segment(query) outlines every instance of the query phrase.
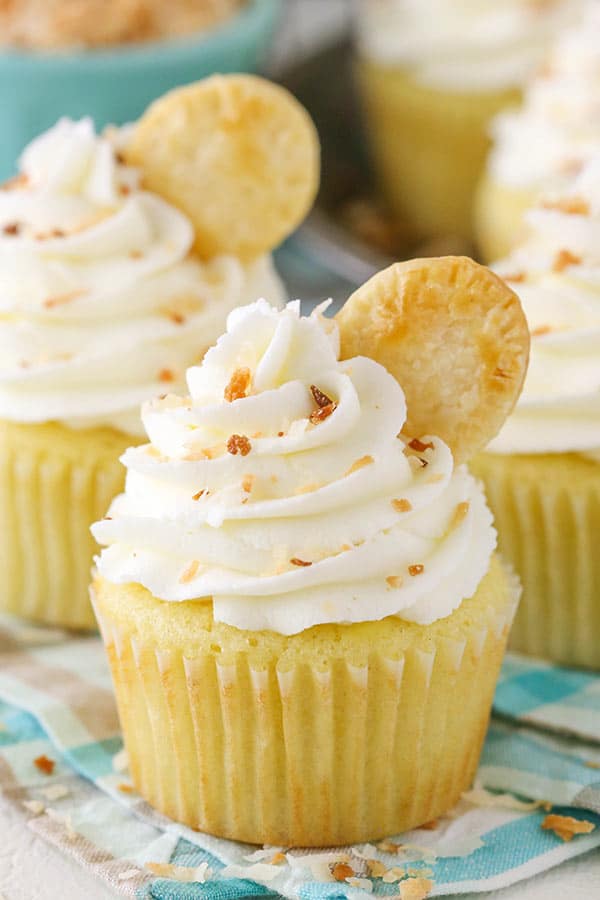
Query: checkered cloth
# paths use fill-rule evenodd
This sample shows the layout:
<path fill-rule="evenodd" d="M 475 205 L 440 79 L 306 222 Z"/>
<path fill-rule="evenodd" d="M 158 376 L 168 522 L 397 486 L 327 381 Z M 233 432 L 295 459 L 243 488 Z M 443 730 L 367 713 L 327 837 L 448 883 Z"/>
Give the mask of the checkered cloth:
<path fill-rule="evenodd" d="M 600 676 L 561 669 L 512 655 L 505 662 L 495 701 L 496 716 L 489 730 L 476 786 L 434 829 L 419 829 L 374 846 L 363 845 L 335 850 L 309 851 L 253 847 L 196 833 L 157 814 L 134 792 L 122 764 L 122 744 L 103 649 L 98 638 L 69 639 L 62 633 L 1 621 L 0 628 L 0 790 L 20 808 L 26 825 L 95 873 L 122 896 L 160 900 L 224 900 L 272 894 L 304 900 L 357 899 L 367 892 L 388 897 L 436 896 L 500 888 L 532 876 L 600 845 Z M 553 813 L 588 823 L 570 842 L 541 827 L 551 803 Z M 335 881 L 332 871 L 340 861 L 354 872 L 349 881 Z"/>

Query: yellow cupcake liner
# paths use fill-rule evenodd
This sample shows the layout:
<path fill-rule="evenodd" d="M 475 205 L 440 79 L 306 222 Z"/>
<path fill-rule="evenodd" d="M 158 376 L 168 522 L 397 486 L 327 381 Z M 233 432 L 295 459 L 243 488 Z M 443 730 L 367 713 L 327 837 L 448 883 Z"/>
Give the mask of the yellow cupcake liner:
<path fill-rule="evenodd" d="M 0 421 L 0 567 L 3 577 L 0 593 L 0 610 L 51 625 L 75 628 L 95 628 L 96 624 L 89 598 L 89 579 L 93 556 L 99 550 L 90 533 L 90 525 L 105 514 L 112 498 L 123 489 L 124 471 L 118 460 L 120 455 L 132 441 L 131 437 L 109 429 L 72 430 L 57 424 L 27 425 Z"/>
<path fill-rule="evenodd" d="M 343 626 L 319 626 L 289 638 L 269 632 L 244 632 L 212 621 L 211 603 L 163 603 L 139 586 L 96 581 L 94 604 L 111 667 L 133 782 L 142 796 L 161 812 L 194 828 L 233 840 L 287 846 L 330 846 L 377 839 L 428 822 L 453 806 L 473 780 L 486 730 L 494 689 L 516 603 L 515 587 L 496 558 L 475 595 L 448 618 L 424 627 L 394 619 Z"/>
<path fill-rule="evenodd" d="M 488 125 L 492 117 L 505 107 L 519 103 L 522 94 L 516 90 L 468 93 L 439 90 L 419 83 L 410 71 L 362 59 L 357 63 L 356 72 L 368 126 L 368 137 L 382 186 L 383 195 L 399 218 L 413 226 L 417 237 L 456 236 L 469 241 L 473 236 L 473 200 L 489 149 Z"/>
<path fill-rule="evenodd" d="M 527 654 L 547 658 L 563 665 L 600 668 L 600 554 L 597 549 L 600 530 L 600 464 L 574 454 L 538 455 L 514 455 L 482 454 L 471 465 L 473 472 L 483 480 L 499 534 L 499 548 L 522 578 L 523 597 L 511 636 L 511 648 Z"/>
<path fill-rule="evenodd" d="M 489 264 L 505 258 L 515 246 L 525 229 L 524 216 L 528 209 L 535 203 L 537 191 L 510 188 L 495 181 L 488 175 L 484 175 L 477 190 L 475 201 L 475 233 L 476 243 L 483 260 Z"/>

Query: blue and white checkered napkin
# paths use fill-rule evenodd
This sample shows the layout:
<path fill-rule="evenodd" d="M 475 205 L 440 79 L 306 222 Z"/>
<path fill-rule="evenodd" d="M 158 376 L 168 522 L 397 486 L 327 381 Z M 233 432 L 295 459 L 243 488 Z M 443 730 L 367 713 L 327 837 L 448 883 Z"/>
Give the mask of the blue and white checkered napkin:
<path fill-rule="evenodd" d="M 2 622 L 0 638 L 0 789 L 21 808 L 28 826 L 86 866 L 123 896 L 161 900 L 235 900 L 243 897 L 279 894 L 303 900 L 357 899 L 368 892 L 400 900 L 495 889 L 529 877 L 600 845 L 600 676 L 579 673 L 512 656 L 506 661 L 496 697 L 496 717 L 489 730 L 476 787 L 436 828 L 419 829 L 378 844 L 319 851 L 253 847 L 198 834 L 155 813 L 132 789 L 122 764 L 121 741 L 103 649 L 98 638 L 68 640 L 64 634 Z M 583 822 L 582 831 L 568 841 L 541 827 L 551 804 L 553 813 Z M 345 881 L 336 881 L 332 872 L 348 874 L 334 864 L 342 861 L 353 870 Z"/>

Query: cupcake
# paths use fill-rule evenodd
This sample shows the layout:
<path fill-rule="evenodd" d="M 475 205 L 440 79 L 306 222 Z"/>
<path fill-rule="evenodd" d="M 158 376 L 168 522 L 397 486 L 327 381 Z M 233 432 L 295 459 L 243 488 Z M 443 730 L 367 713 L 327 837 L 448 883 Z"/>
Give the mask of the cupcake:
<path fill-rule="evenodd" d="M 142 796 L 163 813 L 202 831 L 250 843 L 326 846 L 374 839 L 420 825 L 453 806 L 474 776 L 518 589 L 494 552 L 496 536 L 481 488 L 461 463 L 500 426 L 518 394 L 525 369 L 529 337 L 518 299 L 497 277 L 468 259 L 449 258 L 397 264 L 376 276 L 352 296 L 336 320 L 323 318 L 324 306 L 302 318 L 297 301 L 279 312 L 263 300 L 230 313 L 225 334 L 187 376 L 189 394 L 154 400 L 142 412 L 149 442 L 125 452 L 126 489 L 92 531 L 104 548 L 98 559 L 92 595 L 112 672 L 133 781 Z M 464 366 L 456 367 L 455 344 L 460 346 Z"/>
<path fill-rule="evenodd" d="M 473 235 L 473 199 L 489 147 L 488 126 L 490 119 L 501 110 L 520 101 L 523 85 L 535 66 L 539 64 L 551 39 L 574 18 L 581 0 L 524 0 L 463 2 L 459 0 L 363 0 L 359 6 L 357 78 L 363 98 L 370 144 L 384 195 L 400 219 L 412 225 L 416 237 L 457 236 L 469 242 Z"/>
<path fill-rule="evenodd" d="M 559 41 L 527 88 L 522 109 L 501 114 L 492 124 L 491 132 L 494 144 L 476 201 L 476 227 L 478 243 L 485 258 L 489 260 L 503 259 L 518 241 L 525 213 L 541 193 L 566 188 L 586 161 L 600 152 L 600 6 L 593 0 L 586 8 L 582 23 L 568 31 Z"/>
<path fill-rule="evenodd" d="M 14 163 L 23 147 L 65 115 L 77 120 L 89 114 L 100 129 L 111 123 L 122 124 L 138 119 L 150 102 L 170 89 L 219 72 L 255 72 L 261 67 L 275 29 L 282 0 L 6 0 L 0 3 L 0 81 L 4 86 L 1 111 L 0 181 L 14 174 Z"/>
<path fill-rule="evenodd" d="M 484 480 L 498 529 L 500 550 L 514 565 L 523 580 L 524 596 L 512 635 L 513 649 L 568 665 L 600 668 L 600 562 L 595 542 L 600 531 L 600 360 L 597 349 L 600 338 L 600 251 L 597 236 L 600 225 L 600 156 L 588 163 L 569 190 L 548 196 L 526 216 L 530 237 L 497 267 L 514 285 L 523 303 L 532 334 L 531 362 L 523 393 L 514 413 L 487 449 L 473 461 L 473 471 Z"/>
<path fill-rule="evenodd" d="M 243 4 L 243 0 L 51 0 L 21 0 L 1 4 L 0 9 L 0 47 L 30 50 L 62 51 L 75 48 L 91 48 L 140 43 L 184 36 L 210 29 L 234 15 Z"/>
<path fill-rule="evenodd" d="M 88 597 L 89 570 L 95 548 L 88 529 L 124 486 L 119 455 L 144 435 L 138 409 L 144 399 L 183 388 L 185 368 L 198 361 L 222 330 L 229 311 L 262 295 L 278 303 L 284 292 L 268 253 L 299 221 L 315 193 L 319 159 L 314 129 L 304 110 L 284 90 L 255 77 L 216 77 L 171 94 L 152 107 L 128 136 L 116 131 L 97 136 L 90 120 L 63 120 L 31 144 L 20 158 L 20 175 L 0 191 L 0 275 L 3 285 L 0 330 L 0 560 L 5 574 L 0 609 L 36 620 L 71 627 L 94 627 L 95 621 Z M 187 198 L 172 197 L 171 180 L 187 179 Z M 187 159 L 186 142 L 203 147 L 202 159 Z M 163 157 L 154 159 L 158 127 Z M 275 129 L 280 143 L 264 148 Z M 279 166 L 279 181 L 272 178 L 271 167 Z"/>

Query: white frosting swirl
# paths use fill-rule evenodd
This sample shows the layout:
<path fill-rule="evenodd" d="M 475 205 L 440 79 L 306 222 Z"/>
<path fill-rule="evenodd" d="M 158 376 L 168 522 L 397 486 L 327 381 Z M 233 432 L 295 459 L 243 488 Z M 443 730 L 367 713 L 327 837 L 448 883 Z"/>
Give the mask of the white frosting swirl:
<path fill-rule="evenodd" d="M 496 536 L 481 488 L 463 466 L 454 472 L 450 450 L 438 437 L 422 438 L 430 447 L 411 449 L 397 436 L 406 416 L 404 394 L 395 379 L 379 364 L 363 356 L 339 363 L 338 327 L 317 310 L 309 317 L 300 317 L 298 302 L 279 312 L 263 300 L 229 314 L 226 333 L 187 376 L 190 398 L 169 397 L 147 404 L 142 414 L 151 444 L 128 450 L 122 459 L 127 469 L 126 491 L 113 502 L 108 518 L 92 527 L 99 544 L 108 545 L 97 561 L 100 574 L 114 583 L 139 582 L 159 598 L 172 601 L 212 597 L 216 619 L 243 629 L 296 633 L 319 623 L 377 620 L 392 615 L 425 624 L 446 616 L 474 593 L 488 567 Z M 231 385 L 250 379 L 247 395 L 229 400 Z M 311 385 L 325 394 L 322 421 L 314 422 L 317 405 Z M 232 453 L 237 442 L 246 453 Z"/>
<path fill-rule="evenodd" d="M 0 192 L 0 417 L 25 423 L 55 420 L 77 428 L 105 424 L 136 434 L 143 433 L 139 413 L 139 404 L 156 394 L 182 386 L 186 367 L 197 361 L 219 335 L 229 309 L 263 295 L 278 303 L 284 293 L 267 257 L 246 266 L 233 257 L 222 257 L 204 264 L 190 254 L 194 230 L 185 216 L 160 198 L 140 189 L 138 172 L 120 163 L 113 138 L 96 136 L 90 119 L 75 122 L 64 119 L 26 148 L 20 162 L 21 175 Z"/>
<path fill-rule="evenodd" d="M 524 388 L 515 410 L 488 449 L 497 453 L 600 452 L 600 156 L 588 164 L 566 192 L 548 196 L 526 216 L 530 232 L 528 240 L 497 268 L 500 274 L 513 279 L 511 284 L 521 299 L 532 334 L 530 362 Z"/>
<path fill-rule="evenodd" d="M 359 48 L 365 56 L 383 64 L 409 66 L 420 82 L 444 90 L 493 91 L 522 86 L 541 60 L 553 37 L 574 20 L 581 7 L 581 0 L 362 0 L 359 4 L 358 23 Z"/>
<path fill-rule="evenodd" d="M 587 7 L 583 22 L 568 32 L 560 39 L 526 92 L 523 106 L 520 110 L 501 114 L 491 126 L 495 144 L 488 163 L 493 181 L 512 187 L 536 192 L 568 185 L 574 169 L 600 151 L 600 2 L 592 0 Z"/>

